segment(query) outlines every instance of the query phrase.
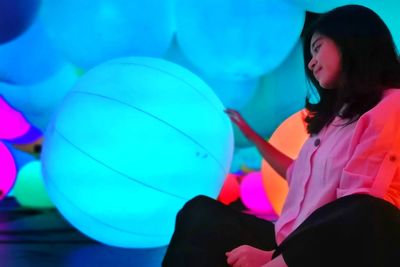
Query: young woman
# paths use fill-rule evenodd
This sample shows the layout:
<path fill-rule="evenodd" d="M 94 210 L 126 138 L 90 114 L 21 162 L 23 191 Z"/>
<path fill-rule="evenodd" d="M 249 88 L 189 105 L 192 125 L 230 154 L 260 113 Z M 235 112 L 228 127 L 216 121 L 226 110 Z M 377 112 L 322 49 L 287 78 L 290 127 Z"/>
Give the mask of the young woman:
<path fill-rule="evenodd" d="M 199 196 L 187 202 L 177 216 L 175 231 L 163 261 L 163 266 L 235 266 L 265 267 L 282 266 L 393 266 L 393 262 L 400 262 L 400 151 L 400 89 L 400 63 L 390 31 L 378 15 L 366 7 L 355 5 L 349 5 L 334 9 L 321 16 L 308 30 L 304 36 L 303 43 L 307 76 L 317 90 L 320 98 L 319 103 L 313 104 L 307 100 L 308 115 L 306 121 L 310 136 L 304 145 L 297 159 L 293 160 L 280 152 L 258 135 L 235 110 L 226 110 L 231 119 L 256 146 L 262 155 L 278 173 L 285 177 L 289 185 L 289 192 L 279 219 L 273 223 L 236 211 L 208 197 Z"/>

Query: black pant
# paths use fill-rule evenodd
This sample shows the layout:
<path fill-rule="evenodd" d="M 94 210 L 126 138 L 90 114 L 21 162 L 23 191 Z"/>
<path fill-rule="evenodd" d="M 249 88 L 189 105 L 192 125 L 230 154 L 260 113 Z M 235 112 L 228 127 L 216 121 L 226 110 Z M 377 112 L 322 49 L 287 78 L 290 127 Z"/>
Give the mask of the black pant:
<path fill-rule="evenodd" d="M 275 255 L 282 254 L 285 261 L 289 267 L 387 267 L 400 266 L 400 210 L 386 201 L 367 195 L 359 194 L 344 197 L 327 204 L 316 210 L 277 247 L 274 235 L 274 225 L 270 222 L 240 212 L 207 197 L 199 196 L 189 201 L 177 215 L 175 230 L 163 261 L 163 267 L 216 267 L 227 266 L 225 252 L 244 244 L 267 250 L 277 249 Z"/>
<path fill-rule="evenodd" d="M 229 266 L 226 262 L 225 252 L 229 251 L 241 245 L 247 244 L 265 250 L 273 250 L 276 246 L 274 230 L 274 226 L 271 222 L 243 213 L 206 196 L 198 196 L 187 202 L 177 215 L 175 230 L 165 255 L 162 266 L 167 267 L 216 267 Z"/>

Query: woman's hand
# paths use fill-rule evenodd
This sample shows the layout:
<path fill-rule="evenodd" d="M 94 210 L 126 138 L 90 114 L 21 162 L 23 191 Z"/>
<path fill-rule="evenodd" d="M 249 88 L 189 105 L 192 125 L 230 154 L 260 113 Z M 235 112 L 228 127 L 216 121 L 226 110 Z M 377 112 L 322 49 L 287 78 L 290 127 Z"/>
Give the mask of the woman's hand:
<path fill-rule="evenodd" d="M 269 262 L 272 257 L 273 251 L 266 251 L 247 245 L 243 245 L 236 248 L 229 252 L 226 252 L 227 260 L 228 264 L 234 267 L 259 267 Z"/>
<path fill-rule="evenodd" d="M 249 139 L 252 140 L 253 137 L 257 135 L 257 134 L 249 125 L 243 118 L 239 112 L 235 110 L 231 109 L 226 109 L 225 112 L 230 118 L 232 122 L 234 122 L 245 136 Z"/>

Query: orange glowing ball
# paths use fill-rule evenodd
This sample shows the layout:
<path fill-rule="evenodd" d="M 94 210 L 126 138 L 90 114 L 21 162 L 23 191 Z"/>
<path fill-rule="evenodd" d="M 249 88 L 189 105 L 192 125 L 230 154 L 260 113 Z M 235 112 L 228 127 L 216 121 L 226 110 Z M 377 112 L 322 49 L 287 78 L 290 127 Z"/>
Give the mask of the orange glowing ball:
<path fill-rule="evenodd" d="M 277 148 L 291 158 L 296 158 L 302 146 L 308 137 L 304 120 L 306 114 L 306 110 L 301 110 L 287 118 L 274 132 L 269 140 L 270 144 Z M 280 215 L 285 200 L 288 192 L 288 186 L 286 180 L 273 170 L 271 166 L 264 160 L 262 160 L 261 168 L 263 184 L 274 211 L 279 215 Z"/>

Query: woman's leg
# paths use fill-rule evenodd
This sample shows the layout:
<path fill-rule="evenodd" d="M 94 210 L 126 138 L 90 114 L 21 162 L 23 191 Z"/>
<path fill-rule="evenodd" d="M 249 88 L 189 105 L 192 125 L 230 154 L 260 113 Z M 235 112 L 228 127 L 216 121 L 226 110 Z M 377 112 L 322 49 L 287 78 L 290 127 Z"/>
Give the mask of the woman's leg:
<path fill-rule="evenodd" d="M 276 248 L 274 228 L 273 223 L 263 220 L 251 215 L 245 214 L 206 196 L 198 196 L 187 202 L 177 215 L 175 229 L 163 261 L 163 267 L 177 267 L 188 266 L 193 267 L 197 266 L 208 267 L 227 266 L 225 252 L 244 244 L 250 245 L 261 249 L 272 250 Z"/>

